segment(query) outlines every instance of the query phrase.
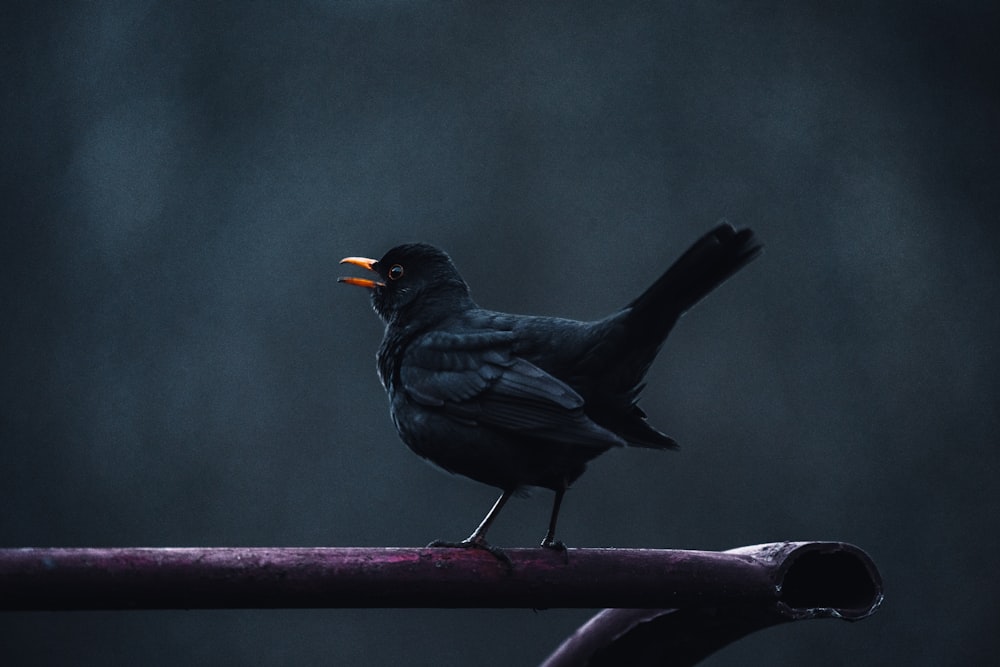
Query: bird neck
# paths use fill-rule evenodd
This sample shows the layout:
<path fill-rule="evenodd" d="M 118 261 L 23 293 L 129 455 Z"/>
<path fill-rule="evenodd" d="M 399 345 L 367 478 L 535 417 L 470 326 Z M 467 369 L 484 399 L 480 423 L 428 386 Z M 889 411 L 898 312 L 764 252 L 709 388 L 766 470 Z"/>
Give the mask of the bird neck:
<path fill-rule="evenodd" d="M 439 285 L 432 291 L 428 291 L 393 312 L 387 322 L 388 327 L 404 330 L 426 330 L 446 319 L 478 307 L 471 297 L 466 284 L 443 287 Z"/>
<path fill-rule="evenodd" d="M 378 373 L 384 387 L 392 393 L 398 384 L 399 364 L 405 350 L 416 337 L 449 319 L 479 308 L 472 299 L 466 286 L 461 291 L 435 290 L 434 295 L 424 295 L 419 299 L 393 312 L 386 322 L 385 333 L 377 357 Z"/>

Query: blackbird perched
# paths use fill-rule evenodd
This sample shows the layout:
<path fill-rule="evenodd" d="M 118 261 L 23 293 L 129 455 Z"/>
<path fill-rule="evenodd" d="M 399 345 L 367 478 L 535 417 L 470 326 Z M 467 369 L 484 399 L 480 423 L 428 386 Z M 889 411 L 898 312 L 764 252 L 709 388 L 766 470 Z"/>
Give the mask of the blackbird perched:
<path fill-rule="evenodd" d="M 435 542 L 431 545 L 477 547 L 499 553 L 484 540 L 489 527 L 509 497 L 523 487 L 544 487 L 556 493 L 543 547 L 565 548 L 555 540 L 556 522 L 565 491 L 585 470 L 587 462 L 612 448 L 628 446 L 656 449 L 676 449 L 676 441 L 652 427 L 637 404 L 645 375 L 668 333 L 683 313 L 760 253 L 760 246 L 749 228 L 738 231 L 723 223 L 702 237 L 642 294 L 620 310 L 598 321 L 585 322 L 553 317 L 515 315 L 482 309 L 470 297 L 470 290 L 445 252 L 426 243 L 404 244 L 391 249 L 379 260 L 351 256 L 340 261 L 375 272 L 375 279 L 344 277 L 338 281 L 371 289 L 372 306 L 387 326 L 377 357 L 378 374 L 390 398 L 390 413 L 402 440 L 418 455 L 445 469 L 502 489 L 502 494 L 473 533 L 460 543 Z"/>

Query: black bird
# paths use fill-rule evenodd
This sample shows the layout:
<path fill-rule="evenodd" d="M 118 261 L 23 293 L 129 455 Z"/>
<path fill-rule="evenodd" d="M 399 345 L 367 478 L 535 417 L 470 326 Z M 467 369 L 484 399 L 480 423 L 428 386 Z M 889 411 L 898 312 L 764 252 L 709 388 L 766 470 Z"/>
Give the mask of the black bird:
<path fill-rule="evenodd" d="M 637 404 L 647 370 L 676 321 L 688 309 L 760 253 L 751 229 L 736 230 L 724 223 L 701 238 L 639 297 L 606 318 L 591 323 L 552 317 L 515 315 L 480 308 L 446 252 L 423 243 L 399 245 L 377 260 L 351 256 L 340 261 L 374 271 L 376 279 L 345 277 L 338 281 L 371 289 L 372 306 L 387 326 L 377 357 L 377 371 L 390 399 L 390 412 L 402 440 L 417 454 L 440 467 L 502 489 L 502 494 L 474 532 L 464 542 L 431 544 L 480 547 L 506 558 L 484 540 L 487 530 L 509 497 L 523 487 L 542 487 L 555 491 L 554 505 L 542 547 L 564 548 L 555 538 L 557 518 L 565 490 L 585 471 L 587 462 L 612 448 L 627 446 L 674 450 L 676 441 L 652 427 Z"/>

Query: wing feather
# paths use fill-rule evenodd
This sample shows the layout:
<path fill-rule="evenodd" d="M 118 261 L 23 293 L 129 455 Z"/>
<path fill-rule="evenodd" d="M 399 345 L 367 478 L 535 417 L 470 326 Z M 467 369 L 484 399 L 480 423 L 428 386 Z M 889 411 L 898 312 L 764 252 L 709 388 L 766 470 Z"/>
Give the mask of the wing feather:
<path fill-rule="evenodd" d="M 563 444 L 605 448 L 625 445 L 624 440 L 591 420 L 584 410 L 584 399 L 567 384 L 524 359 L 512 354 L 513 333 L 492 331 L 459 334 L 436 332 L 417 339 L 409 347 L 400 368 L 401 387 L 411 399 L 429 408 L 436 408 L 466 424 L 471 420 L 484 427 L 517 433 Z"/>

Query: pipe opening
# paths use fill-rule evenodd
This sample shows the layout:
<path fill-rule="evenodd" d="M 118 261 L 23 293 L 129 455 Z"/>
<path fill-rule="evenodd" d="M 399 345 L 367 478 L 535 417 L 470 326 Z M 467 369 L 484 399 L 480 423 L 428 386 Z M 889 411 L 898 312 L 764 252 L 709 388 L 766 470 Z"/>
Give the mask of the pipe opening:
<path fill-rule="evenodd" d="M 847 615 L 868 614 L 878 602 L 881 594 L 877 583 L 861 558 L 852 553 L 844 551 L 826 552 L 813 551 L 802 554 L 791 563 L 783 579 L 780 600 L 793 609 L 834 609 Z"/>

